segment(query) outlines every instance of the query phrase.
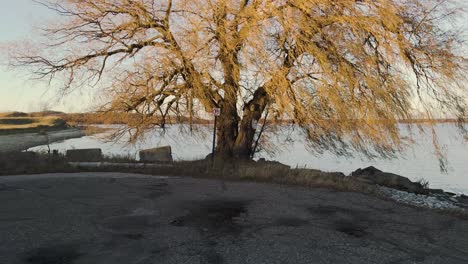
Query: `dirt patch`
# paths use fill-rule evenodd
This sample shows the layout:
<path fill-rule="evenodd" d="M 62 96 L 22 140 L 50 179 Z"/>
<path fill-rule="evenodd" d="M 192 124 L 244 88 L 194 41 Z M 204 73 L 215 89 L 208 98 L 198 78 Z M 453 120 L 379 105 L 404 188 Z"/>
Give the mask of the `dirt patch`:
<path fill-rule="evenodd" d="M 39 248 L 27 253 L 25 259 L 26 263 L 37 264 L 73 264 L 75 260 L 76 260 L 82 256 L 75 245 L 57 245 L 59 246 L 47 247 Z"/>
<path fill-rule="evenodd" d="M 190 211 L 187 215 L 174 219 L 170 224 L 174 226 L 187 226 L 194 227 L 203 232 L 209 231 L 223 234 L 224 233 L 237 233 L 241 231 L 242 227 L 238 221 L 242 214 L 247 213 L 247 208 L 248 202 L 244 201 L 226 200 L 208 200 L 210 201 L 205 201 L 198 204 L 189 210 Z"/>

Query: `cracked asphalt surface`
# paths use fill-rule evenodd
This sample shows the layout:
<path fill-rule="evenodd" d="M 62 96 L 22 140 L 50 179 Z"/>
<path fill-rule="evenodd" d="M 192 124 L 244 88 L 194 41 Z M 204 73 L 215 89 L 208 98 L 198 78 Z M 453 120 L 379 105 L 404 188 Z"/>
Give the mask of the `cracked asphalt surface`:
<path fill-rule="evenodd" d="M 248 263 L 409 263 L 468 263 L 468 221 L 426 210 L 408 207 L 363 194 L 267 184 L 239 182 L 228 182 L 225 189 L 220 181 L 185 178 L 174 178 L 112 173 L 80 173 L 0 177 L 0 263 L 65 264 L 98 264 L 201 263 L 211 264 Z"/>

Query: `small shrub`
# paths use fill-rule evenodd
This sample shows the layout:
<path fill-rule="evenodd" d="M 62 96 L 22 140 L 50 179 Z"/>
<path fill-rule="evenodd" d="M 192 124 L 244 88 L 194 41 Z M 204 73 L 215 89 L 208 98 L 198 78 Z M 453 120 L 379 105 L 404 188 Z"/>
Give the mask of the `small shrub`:
<path fill-rule="evenodd" d="M 417 179 L 416 183 L 419 183 L 423 188 L 427 190 L 428 188 L 429 190 L 429 181 L 425 180 L 427 179 L 422 178 L 418 180 Z"/>

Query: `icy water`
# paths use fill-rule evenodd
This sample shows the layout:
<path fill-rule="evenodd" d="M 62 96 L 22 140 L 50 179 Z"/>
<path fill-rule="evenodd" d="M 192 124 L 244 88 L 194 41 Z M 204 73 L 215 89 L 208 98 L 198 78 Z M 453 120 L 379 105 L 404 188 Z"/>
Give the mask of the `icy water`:
<path fill-rule="evenodd" d="M 304 141 L 298 132 L 284 133 L 271 137 L 270 141 L 282 150 L 271 156 L 264 152 L 258 153 L 257 158 L 264 158 L 281 162 L 293 166 L 312 168 L 327 171 L 338 171 L 348 174 L 354 170 L 372 165 L 382 170 L 395 173 L 416 180 L 423 179 L 429 181 L 431 188 L 441 188 L 445 190 L 460 193 L 468 193 L 468 141 L 463 138 L 453 124 L 440 124 L 435 127 L 439 137 L 439 142 L 442 146 L 448 160 L 448 173 L 440 172 L 439 162 L 434 153 L 431 133 L 421 135 L 414 129 L 416 143 L 410 147 L 396 159 L 376 159 L 370 160 L 358 155 L 352 158 L 337 157 L 329 153 L 317 156 L 309 152 Z M 102 140 L 102 136 L 89 136 L 81 138 L 68 140 L 52 144 L 51 148 L 63 152 L 68 149 L 77 148 L 101 148 L 106 155 L 124 155 L 138 158 L 137 150 L 167 145 L 172 145 L 174 158 L 180 160 L 190 160 L 203 158 L 210 152 L 212 135 L 209 127 L 200 127 L 201 134 L 192 135 L 187 132 L 187 128 L 177 125 L 170 127 L 164 135 L 157 131 L 150 133 L 143 139 L 133 145 L 126 144 L 124 139 L 118 142 L 106 142 Z M 45 150 L 44 145 L 31 150 Z M 286 139 L 292 139 L 292 142 L 285 143 Z M 407 131 L 406 126 L 402 126 L 403 131 Z"/>

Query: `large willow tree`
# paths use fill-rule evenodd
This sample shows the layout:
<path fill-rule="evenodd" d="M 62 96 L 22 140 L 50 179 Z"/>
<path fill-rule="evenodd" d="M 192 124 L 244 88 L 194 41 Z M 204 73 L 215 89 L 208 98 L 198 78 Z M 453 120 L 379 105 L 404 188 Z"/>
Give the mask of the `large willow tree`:
<path fill-rule="evenodd" d="M 108 113 L 136 113 L 137 118 L 129 119 L 129 127 L 137 136 L 147 129 L 164 123 L 169 119 L 180 116 L 190 121 L 216 107 L 221 109 L 218 125 L 217 152 L 226 157 L 247 158 L 252 154 L 258 122 L 269 111 L 274 118 L 291 121 L 301 129 L 315 151 L 327 149 L 340 152 L 350 149 L 371 153 L 389 154 L 403 145 L 397 125 L 399 120 L 419 117 L 432 118 L 434 114 L 466 117 L 467 100 L 465 51 L 455 32 L 449 32 L 449 18 L 456 14 L 448 1 L 431 0 L 162 0 L 64 0 L 41 3 L 63 16 L 63 20 L 47 27 L 44 31 L 49 43 L 35 52 L 16 55 L 16 64 L 31 67 L 34 73 L 60 82 L 67 89 L 84 85 L 104 83 L 95 87 L 110 86 L 110 100 L 100 109 Z"/>

